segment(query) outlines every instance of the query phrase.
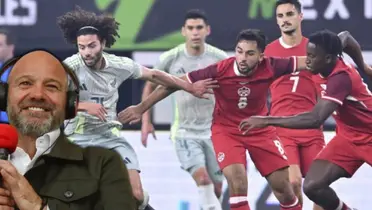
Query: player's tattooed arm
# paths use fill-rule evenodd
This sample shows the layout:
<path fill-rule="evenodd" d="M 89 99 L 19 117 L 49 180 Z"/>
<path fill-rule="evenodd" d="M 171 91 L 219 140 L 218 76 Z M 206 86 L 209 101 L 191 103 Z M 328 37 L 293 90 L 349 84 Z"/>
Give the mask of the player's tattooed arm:
<path fill-rule="evenodd" d="M 364 62 L 364 57 L 363 59 L 361 47 L 357 41 L 351 34 L 349 31 L 343 31 L 338 34 L 338 35 L 341 40 L 344 52 L 350 56 L 358 67 L 358 68 L 362 70 L 371 78 L 372 78 L 372 69 L 369 65 Z"/>

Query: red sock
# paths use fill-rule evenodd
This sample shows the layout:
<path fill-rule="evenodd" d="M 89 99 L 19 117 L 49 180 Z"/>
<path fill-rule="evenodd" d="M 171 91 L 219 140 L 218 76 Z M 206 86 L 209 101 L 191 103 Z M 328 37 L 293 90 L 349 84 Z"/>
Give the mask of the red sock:
<path fill-rule="evenodd" d="M 229 203 L 230 201 L 230 209 L 233 210 L 250 210 L 250 208 L 248 204 L 247 196 L 246 194 L 244 195 L 234 195 L 230 196 Z"/>
<path fill-rule="evenodd" d="M 342 202 L 342 206 L 341 210 L 349 210 L 352 208 L 349 208 L 346 204 Z"/>
<path fill-rule="evenodd" d="M 281 203 L 280 206 L 280 210 L 302 210 L 302 207 L 297 197 L 296 196 L 293 200 L 293 201 L 286 203 Z"/>

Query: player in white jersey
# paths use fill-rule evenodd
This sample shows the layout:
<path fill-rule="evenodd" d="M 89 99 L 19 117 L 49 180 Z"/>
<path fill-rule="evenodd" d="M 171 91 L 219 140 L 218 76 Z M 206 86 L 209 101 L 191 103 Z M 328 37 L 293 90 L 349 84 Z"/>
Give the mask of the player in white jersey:
<path fill-rule="evenodd" d="M 76 118 L 66 123 L 67 124 L 65 132 L 72 141 L 84 147 L 92 145 L 100 146 L 117 151 L 122 157 L 128 169 L 133 192 L 138 201 L 138 209 L 153 209 L 148 204 L 148 198 L 147 194 L 143 192 L 139 174 L 139 165 L 135 152 L 128 142 L 119 134 L 122 124 L 115 119 L 117 119 L 116 106 L 119 98 L 118 89 L 122 82 L 129 78 L 148 80 L 160 84 L 171 87 L 180 87 L 198 97 L 207 97 L 202 94 L 209 92 L 208 88 L 213 87 L 214 81 L 205 81 L 195 86 L 191 86 L 176 77 L 161 71 L 148 69 L 128 58 L 117 56 L 103 52 L 104 47 L 110 47 L 115 43 L 119 24 L 111 16 L 101 15 L 98 16 L 94 13 L 85 11 L 78 7 L 77 9 L 58 18 L 57 22 L 64 35 L 67 42 L 77 45 L 78 49 L 78 53 L 66 59 L 64 63 L 76 73 L 80 81 L 80 98 L 78 107 L 79 111 Z"/>
<path fill-rule="evenodd" d="M 189 172 L 195 181 L 199 189 L 200 205 L 202 210 L 211 209 L 221 209 L 221 205 L 218 201 L 221 191 L 223 176 L 216 160 L 211 138 L 211 129 L 212 114 L 214 107 L 214 100 L 207 100 L 199 99 L 184 91 L 178 91 L 172 94 L 174 114 L 171 131 L 171 137 L 175 144 L 177 155 L 183 169 Z M 160 60 L 154 68 L 163 70 L 175 76 L 181 76 L 188 72 L 205 67 L 227 58 L 227 53 L 204 42 L 210 32 L 210 28 L 207 18 L 203 12 L 199 10 L 189 10 L 184 19 L 184 24 L 182 28 L 182 34 L 185 36 L 186 42 L 164 53 L 160 56 Z M 152 133 L 155 137 L 154 128 L 151 122 L 151 115 L 149 111 L 142 116 L 142 143 L 146 147 L 148 135 Z M 142 99 L 147 98 L 155 88 L 156 84 L 150 82 L 146 82 L 143 92 Z"/>

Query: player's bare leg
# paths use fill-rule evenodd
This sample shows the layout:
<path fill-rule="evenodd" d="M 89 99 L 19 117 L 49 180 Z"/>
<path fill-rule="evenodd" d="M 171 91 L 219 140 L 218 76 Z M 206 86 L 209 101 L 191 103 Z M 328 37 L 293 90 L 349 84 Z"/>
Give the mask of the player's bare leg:
<path fill-rule="evenodd" d="M 349 173 L 339 166 L 328 161 L 324 160 L 315 160 L 311 166 L 305 178 L 304 185 L 304 192 L 308 198 L 326 210 L 347 210 L 349 209 L 338 197 L 334 190 L 329 187 L 335 181 L 342 177 L 348 177 Z"/>
<path fill-rule="evenodd" d="M 227 180 L 230 196 L 230 206 L 231 210 L 250 210 L 248 203 L 247 195 L 248 187 L 247 172 L 245 166 L 242 164 L 233 164 L 228 166 L 227 166 L 223 169 L 223 173 Z"/>
<path fill-rule="evenodd" d="M 222 208 L 221 204 L 218 199 L 218 198 L 221 194 L 221 189 L 219 193 L 220 194 L 215 194 L 215 187 L 205 167 L 199 167 L 192 175 L 192 176 L 196 183 L 198 187 L 199 195 L 199 201 L 202 210 L 207 210 L 211 209 L 216 210 L 222 210 Z"/>
<path fill-rule="evenodd" d="M 217 182 L 219 183 L 214 183 L 214 188 L 215 194 L 220 201 L 220 202 L 221 204 L 221 200 L 220 200 L 222 195 L 222 187 L 223 183 L 221 182 Z"/>
<path fill-rule="evenodd" d="M 299 165 L 290 165 L 289 168 L 289 179 L 292 186 L 294 192 L 298 199 L 300 204 L 302 205 L 303 204 L 302 187 L 302 174 Z"/>
<path fill-rule="evenodd" d="M 149 196 L 144 194 L 140 177 L 138 171 L 133 169 L 129 169 L 128 171 L 134 197 L 137 199 L 139 208 L 137 209 L 142 210 L 149 210 L 154 209 L 148 204 L 149 200 Z"/>
<path fill-rule="evenodd" d="M 303 205 L 302 185 L 302 174 L 299 166 L 297 165 L 290 165 L 289 168 L 289 176 L 290 182 L 292 186 L 293 190 L 295 194 L 298 198 L 301 205 Z M 323 208 L 319 206 L 314 203 L 313 210 L 323 210 Z"/>
<path fill-rule="evenodd" d="M 299 200 L 295 194 L 289 179 L 289 172 L 288 168 L 290 167 L 286 167 L 281 169 L 280 169 L 269 174 L 266 178 L 270 185 L 272 189 L 274 194 L 279 201 L 280 202 L 281 210 L 301 210 L 302 206 L 299 202 Z"/>

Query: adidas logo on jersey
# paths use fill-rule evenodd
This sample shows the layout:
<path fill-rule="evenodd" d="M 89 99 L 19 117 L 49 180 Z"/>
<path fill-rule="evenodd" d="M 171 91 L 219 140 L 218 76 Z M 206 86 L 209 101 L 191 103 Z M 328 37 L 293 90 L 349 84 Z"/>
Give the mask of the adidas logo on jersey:
<path fill-rule="evenodd" d="M 116 84 L 116 79 L 115 79 L 109 84 L 114 88 L 115 88 Z"/>
<path fill-rule="evenodd" d="M 176 74 L 184 74 L 187 72 L 184 70 L 185 69 L 181 67 L 181 68 L 176 71 Z"/>
<path fill-rule="evenodd" d="M 87 88 L 85 84 L 83 82 L 80 86 L 80 90 L 83 91 L 87 91 Z"/>

